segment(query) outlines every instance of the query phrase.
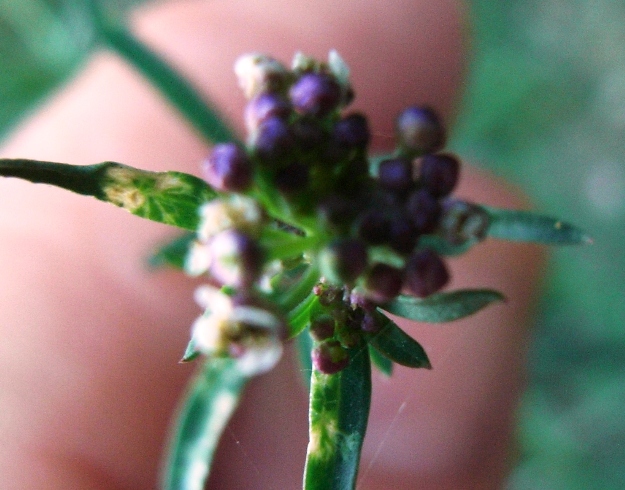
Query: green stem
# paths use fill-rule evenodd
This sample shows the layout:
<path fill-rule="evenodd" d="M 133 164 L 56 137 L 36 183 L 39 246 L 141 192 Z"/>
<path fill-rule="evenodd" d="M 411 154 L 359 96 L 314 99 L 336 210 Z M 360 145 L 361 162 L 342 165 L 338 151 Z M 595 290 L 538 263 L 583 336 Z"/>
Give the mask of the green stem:
<path fill-rule="evenodd" d="M 171 441 L 162 482 L 162 490 L 203 490 L 208 476 L 214 453 L 221 435 L 236 407 L 248 377 L 239 372 L 233 359 L 211 359 L 190 386 Z"/>
<path fill-rule="evenodd" d="M 355 488 L 360 458 L 360 454 L 368 420 L 371 392 L 371 374 L 370 361 L 367 348 L 364 344 L 350 351 L 350 363 L 347 368 L 333 375 L 325 375 L 313 369 L 311 380 L 309 420 L 309 440 L 304 478 L 304 490 L 347 490 Z"/>
<path fill-rule="evenodd" d="M 307 298 L 315 285 L 319 282 L 320 274 L 318 266 L 314 262 L 305 270 L 301 278 L 294 288 L 292 288 L 289 292 L 278 299 L 280 306 L 286 311 L 291 311 Z"/>
<path fill-rule="evenodd" d="M 158 55 L 136 38 L 120 23 L 109 20 L 101 11 L 97 1 L 92 1 L 92 11 L 100 42 L 111 49 L 127 61 L 158 89 L 165 98 L 170 101 L 199 132 L 204 137 L 210 142 L 215 143 L 238 141 L 233 130 L 224 121 L 224 117 L 220 116 L 215 106 L 204 97 L 200 96 L 194 87 Z"/>

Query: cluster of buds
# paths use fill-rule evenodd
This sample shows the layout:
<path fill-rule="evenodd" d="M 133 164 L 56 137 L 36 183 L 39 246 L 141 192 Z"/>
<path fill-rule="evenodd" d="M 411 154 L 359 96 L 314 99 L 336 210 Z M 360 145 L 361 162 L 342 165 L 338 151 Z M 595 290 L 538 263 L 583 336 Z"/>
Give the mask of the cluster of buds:
<path fill-rule="evenodd" d="M 271 57 L 254 53 L 240 58 L 234 68 L 248 102 L 244 113 L 248 136 L 245 147 L 232 143 L 216 145 L 202 166 L 203 177 L 221 196 L 202 207 L 202 224 L 187 261 L 187 270 L 194 275 L 208 272 L 212 286 L 228 293 L 201 294 L 202 298 L 212 296 L 218 307 L 208 300 L 199 301 L 208 310 L 194 326 L 194 338 L 201 352 L 211 355 L 274 359 L 280 356 L 250 354 L 275 349 L 285 334 L 284 315 L 260 299 L 272 296 L 272 274 L 305 263 L 321 271 L 315 289 L 319 306 L 308 320 L 315 345 L 312 362 L 319 371 L 332 374 L 348 364 L 347 349 L 358 343 L 358 337 L 378 330 L 380 322 L 378 308 L 403 293 L 424 298 L 442 289 L 450 279 L 444 259 L 428 244 L 427 237 L 436 237 L 454 246 L 483 238 L 488 225 L 488 217 L 478 206 L 449 198 L 459 178 L 460 163 L 454 156 L 441 152 L 447 138 L 439 117 L 428 107 L 408 107 L 396 120 L 397 148 L 393 155 L 373 166 L 367 155 L 371 132 L 364 114 L 343 112 L 354 97 L 347 66 L 336 52 L 331 51 L 327 64 L 297 53 L 290 69 Z M 269 268 L 269 253 L 262 240 L 263 227 L 273 226 L 311 240 L 309 249 Z"/>

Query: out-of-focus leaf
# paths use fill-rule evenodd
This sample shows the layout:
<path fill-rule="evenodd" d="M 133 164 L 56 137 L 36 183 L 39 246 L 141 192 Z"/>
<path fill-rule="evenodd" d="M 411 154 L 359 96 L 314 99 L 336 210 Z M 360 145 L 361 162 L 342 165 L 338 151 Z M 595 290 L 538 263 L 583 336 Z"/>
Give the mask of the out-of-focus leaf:
<path fill-rule="evenodd" d="M 392 302 L 384 305 L 383 309 L 395 315 L 421 322 L 440 323 L 453 321 L 473 314 L 491 303 L 505 300 L 504 296 L 497 291 L 486 289 L 467 289 L 444 293 L 439 293 L 423 298 L 401 295 Z"/>
<path fill-rule="evenodd" d="M 304 490 L 347 490 L 355 488 L 360 458 L 360 453 L 367 425 L 370 404 L 371 388 L 371 371 L 368 350 L 362 345 L 350 351 L 350 362 L 347 368 L 333 375 L 325 375 L 313 369 L 311 381 L 309 442 L 304 477 Z"/>
<path fill-rule="evenodd" d="M 455 256 L 463 254 L 479 242 L 478 239 L 470 240 L 460 245 L 455 245 L 450 243 L 442 237 L 435 235 L 422 235 L 419 240 L 419 247 L 424 248 L 429 248 L 437 252 L 438 254 L 446 256 Z"/>
<path fill-rule="evenodd" d="M 306 387 L 310 390 L 310 386 L 312 367 L 312 360 L 311 353 L 313 346 L 313 342 L 308 330 L 301 332 L 295 339 L 295 343 L 297 348 L 299 363 L 303 381 Z"/>
<path fill-rule="evenodd" d="M 567 245 L 588 244 L 592 243 L 592 239 L 580 229 L 568 223 L 552 218 L 536 214 L 532 212 L 493 208 L 484 206 L 490 218 L 490 225 L 487 233 L 489 237 L 514 241 L 531 242 L 554 245 Z"/>
<path fill-rule="evenodd" d="M 393 368 L 393 364 L 391 360 L 378 351 L 373 345 L 369 343 L 368 345 L 370 358 L 373 365 L 381 372 L 386 376 L 389 377 L 392 375 Z"/>
<path fill-rule="evenodd" d="M 425 368 L 430 369 L 431 365 L 425 351 L 421 345 L 397 326 L 393 321 L 379 312 L 381 329 L 374 334 L 370 334 L 367 336 L 369 344 L 385 357 L 390 360 L 404 366 L 415 368 Z"/>
<path fill-rule="evenodd" d="M 184 270 L 185 259 L 189 249 L 189 247 L 196 237 L 196 233 L 184 233 L 184 234 L 161 246 L 149 259 L 149 265 L 153 267 L 162 267 L 167 266 L 182 270 Z"/>
<path fill-rule="evenodd" d="M 230 129 L 225 120 L 206 96 L 201 96 L 191 83 L 187 80 L 161 57 L 138 39 L 128 30 L 119 18 L 114 18 L 102 8 L 107 2 L 101 2 L 91 1 L 91 8 L 92 20 L 101 44 L 111 49 L 129 63 L 157 88 L 162 95 L 169 101 L 202 136 L 212 143 L 217 143 L 237 141 L 234 131 Z"/>
<path fill-rule="evenodd" d="M 213 455 L 225 426 L 236 408 L 243 389 L 248 378 L 238 370 L 236 361 L 231 359 L 210 359 L 191 384 L 178 417 L 178 421 L 170 442 L 162 486 L 163 490 L 203 490 L 211 466 Z"/>
<path fill-rule="evenodd" d="M 113 162 L 104 162 L 99 164 L 84 166 L 77 166 L 60 163 L 18 159 L 0 159 L 0 176 L 21 178 L 32 182 L 54 185 L 84 195 L 92 196 L 100 200 L 114 204 L 140 217 L 190 230 L 196 230 L 199 224 L 198 207 L 213 198 L 217 195 L 204 181 L 194 176 L 179 172 L 152 172 L 138 169 Z"/>
<path fill-rule="evenodd" d="M 197 350 L 195 341 L 192 337 L 188 343 L 184 353 L 179 363 L 185 363 L 190 362 L 198 358 L 201 353 Z"/>

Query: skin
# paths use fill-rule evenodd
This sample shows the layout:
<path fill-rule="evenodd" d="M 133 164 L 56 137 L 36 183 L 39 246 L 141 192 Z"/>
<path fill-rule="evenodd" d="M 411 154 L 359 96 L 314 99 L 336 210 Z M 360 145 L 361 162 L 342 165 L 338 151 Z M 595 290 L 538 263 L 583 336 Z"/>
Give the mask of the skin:
<path fill-rule="evenodd" d="M 194 367 L 176 364 L 187 343 L 190 324 L 200 312 L 191 297 L 196 283 L 173 271 L 148 271 L 143 263 L 148 252 L 173 233 L 167 227 L 139 219 L 97 201 L 11 179 L 0 179 L 0 312 L 0 441 L 0 487 L 6 489 L 154 489 L 169 418 Z M 373 404 L 358 488 L 498 489 L 512 461 L 511 442 L 515 409 L 522 386 L 529 317 L 542 256 L 537 247 L 489 241 L 451 263 L 454 278 L 450 287 L 490 287 L 503 291 L 509 300 L 467 319 L 443 326 L 401 323 L 426 348 L 434 367 L 433 371 L 397 369 L 390 381 L 374 374 Z M 264 0 L 260 1 L 177 1 L 143 9 L 133 19 L 133 30 L 172 62 L 241 129 L 243 102 L 231 68 L 237 55 L 254 50 L 269 53 L 288 62 L 297 49 L 322 58 L 335 47 L 351 66 L 358 108 L 370 116 L 377 149 L 393 147 L 392 119 L 406 104 L 426 103 L 436 107 L 450 124 L 460 93 L 465 60 L 466 37 L 463 6 L 451 0 L 437 2 L 389 1 L 382 10 L 377 2 L 324 0 L 316 2 Z M 12 135 L 2 150 L 2 157 L 22 157 L 83 164 L 112 160 L 147 169 L 195 172 L 209 148 L 131 68 L 109 53 L 97 53 L 74 80 L 47 103 Z M 307 437 L 307 400 L 291 353 L 272 372 L 253 380 L 221 444 L 209 488 L 282 489 L 300 487 Z M 465 166 L 457 195 L 497 206 L 526 207 L 518 192 L 491 177 Z"/>

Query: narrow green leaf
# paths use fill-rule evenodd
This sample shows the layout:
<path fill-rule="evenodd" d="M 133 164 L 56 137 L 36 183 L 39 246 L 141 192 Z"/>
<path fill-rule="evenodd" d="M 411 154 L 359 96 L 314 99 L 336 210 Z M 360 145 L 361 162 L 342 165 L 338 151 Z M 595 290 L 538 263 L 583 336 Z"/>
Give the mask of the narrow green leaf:
<path fill-rule="evenodd" d="M 311 379 L 309 440 L 304 478 L 304 490 L 347 490 L 355 488 L 360 458 L 360 453 L 366 430 L 370 405 L 371 387 L 371 367 L 367 349 L 363 345 L 350 351 L 350 363 L 347 368 L 333 375 L 326 375 L 313 370 Z"/>
<path fill-rule="evenodd" d="M 124 59 L 159 90 L 162 95 L 192 124 L 199 133 L 209 141 L 215 143 L 237 141 L 234 131 L 228 126 L 213 104 L 205 96 L 201 96 L 193 86 L 162 58 L 139 40 L 124 26 L 121 19 L 114 19 L 101 10 L 107 2 L 91 1 L 93 24 L 99 36 L 98 40 L 104 45 L 111 49 Z"/>
<path fill-rule="evenodd" d="M 196 233 L 185 233 L 177 237 L 162 245 L 149 257 L 148 261 L 149 265 L 155 268 L 169 266 L 180 270 L 184 270 L 184 266 L 189 247 L 196 237 Z"/>
<path fill-rule="evenodd" d="M 393 363 L 390 359 L 386 357 L 381 353 L 369 342 L 368 346 L 370 358 L 373 365 L 381 372 L 387 377 L 391 377 L 393 369 Z"/>
<path fill-rule="evenodd" d="M 201 353 L 197 349 L 195 339 L 191 338 L 179 363 L 185 363 L 190 362 L 198 358 Z"/>
<path fill-rule="evenodd" d="M 19 159 L 0 159 L 0 176 L 21 178 L 34 183 L 41 183 L 53 185 L 84 195 L 92 196 L 100 200 L 119 206 L 140 217 L 190 230 L 196 230 L 199 223 L 198 209 L 200 205 L 214 198 L 217 194 L 204 181 L 194 176 L 179 172 L 149 172 L 113 162 L 104 162 L 99 164 L 84 166 L 77 166 L 59 163 Z"/>
<path fill-rule="evenodd" d="M 421 345 L 397 326 L 394 322 L 380 313 L 382 327 L 378 333 L 368 335 L 368 340 L 369 344 L 380 352 L 386 358 L 401 365 L 414 368 L 424 368 L 431 369 L 431 365 L 425 351 Z"/>
<path fill-rule="evenodd" d="M 450 243 L 442 237 L 437 235 L 424 235 L 420 237 L 418 245 L 421 248 L 429 248 L 441 255 L 446 256 L 456 256 L 465 253 L 480 241 L 476 239 L 470 240 L 460 245 L 455 245 Z"/>
<path fill-rule="evenodd" d="M 298 354 L 299 364 L 303 382 L 310 392 L 310 387 L 312 367 L 312 361 L 311 352 L 313 348 L 313 342 L 308 330 L 304 330 L 295 338 L 295 342 Z"/>
<path fill-rule="evenodd" d="M 243 389 L 248 378 L 237 370 L 236 360 L 228 359 L 211 359 L 192 382 L 178 417 L 178 422 L 170 442 L 162 484 L 163 490 L 203 490 L 211 465 L 215 449 L 225 426 L 236 408 Z"/>
<path fill-rule="evenodd" d="M 425 298 L 419 298 L 402 295 L 389 304 L 384 305 L 383 310 L 398 316 L 421 322 L 440 323 L 448 322 L 468 316 L 496 301 L 505 301 L 504 295 L 496 291 L 487 289 L 467 289 L 444 293 L 438 293 Z"/>
<path fill-rule="evenodd" d="M 555 245 L 567 245 L 588 244 L 592 243 L 592 239 L 580 229 L 568 223 L 552 218 L 536 214 L 532 212 L 493 208 L 484 206 L 491 220 L 488 232 L 489 237 L 514 241 L 532 242 Z"/>

